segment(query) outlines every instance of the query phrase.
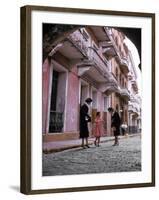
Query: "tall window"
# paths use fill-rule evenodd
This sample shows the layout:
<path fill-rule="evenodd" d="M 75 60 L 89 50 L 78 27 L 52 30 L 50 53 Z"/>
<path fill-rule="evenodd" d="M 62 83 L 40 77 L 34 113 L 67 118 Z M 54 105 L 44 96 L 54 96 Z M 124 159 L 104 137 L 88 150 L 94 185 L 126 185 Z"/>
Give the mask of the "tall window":
<path fill-rule="evenodd" d="M 63 114 L 62 112 L 58 112 L 57 109 L 57 93 L 58 87 L 59 73 L 57 71 L 53 70 L 52 86 L 51 97 L 50 113 L 49 130 L 50 133 L 59 132 L 61 132 L 63 127 Z"/>
<path fill-rule="evenodd" d="M 59 72 L 58 72 L 54 70 L 53 71 L 53 77 L 52 84 L 51 99 L 51 109 L 52 111 L 56 111 L 56 107 L 57 97 L 57 90 L 58 82 Z"/>
<path fill-rule="evenodd" d="M 106 96 L 105 98 L 104 96 L 104 111 L 108 111 L 107 110 L 110 106 L 111 108 L 111 104 L 110 100 L 111 102 L 111 97 L 110 96 Z"/>

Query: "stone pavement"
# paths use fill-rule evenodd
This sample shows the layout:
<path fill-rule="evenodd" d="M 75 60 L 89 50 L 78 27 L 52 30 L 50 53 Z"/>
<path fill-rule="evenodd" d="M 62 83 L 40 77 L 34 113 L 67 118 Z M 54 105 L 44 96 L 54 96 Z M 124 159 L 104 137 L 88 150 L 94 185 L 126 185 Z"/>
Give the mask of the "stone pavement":
<path fill-rule="evenodd" d="M 48 142 L 44 142 L 43 145 L 43 152 L 47 154 L 48 153 L 58 152 L 61 151 L 69 149 L 81 147 L 81 139 L 75 139 L 73 140 L 57 141 Z M 114 139 L 114 137 L 112 136 L 110 137 L 101 137 L 101 143 L 106 142 L 113 141 Z M 119 136 L 119 139 L 122 139 L 126 137 L 133 137 L 137 135 L 139 135 L 139 133 L 137 134 L 132 134 L 124 136 Z M 89 138 L 89 145 L 95 144 L 94 143 L 95 138 L 93 137 L 91 138 Z"/>
<path fill-rule="evenodd" d="M 80 147 L 59 152 L 47 154 L 43 154 L 43 176 L 65 175 L 78 174 L 101 173 L 122 172 L 126 172 L 141 171 L 142 167 L 141 158 L 141 138 L 139 134 L 133 137 L 122 137 L 119 142 L 120 142 L 119 146 L 112 146 L 113 142 L 111 141 L 104 142 L 104 140 L 100 145 L 100 147 L 96 147 L 95 145 L 90 145 L 90 148 L 84 149 Z"/>

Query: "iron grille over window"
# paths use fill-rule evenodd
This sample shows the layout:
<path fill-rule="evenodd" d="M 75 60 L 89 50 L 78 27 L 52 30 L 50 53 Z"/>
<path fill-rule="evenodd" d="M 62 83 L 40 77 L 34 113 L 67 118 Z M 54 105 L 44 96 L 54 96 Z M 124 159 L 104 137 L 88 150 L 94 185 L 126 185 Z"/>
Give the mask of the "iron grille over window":
<path fill-rule="evenodd" d="M 56 111 L 56 107 L 57 95 L 57 91 L 58 81 L 59 73 L 57 71 L 53 70 L 53 76 L 52 85 L 51 100 L 51 109 L 50 107 L 51 111 Z"/>
<path fill-rule="evenodd" d="M 63 127 L 63 113 L 58 112 L 54 111 L 51 111 L 50 114 L 50 119 L 49 128 L 49 132 L 53 132 L 51 133 L 56 132 L 61 132 Z"/>
<path fill-rule="evenodd" d="M 61 132 L 63 127 L 63 114 L 62 112 L 58 112 L 57 109 L 56 104 L 57 106 L 57 96 L 58 84 L 59 76 L 59 72 L 58 72 L 54 70 L 53 71 L 52 89 L 51 98 L 50 113 L 49 130 L 50 133 Z"/>

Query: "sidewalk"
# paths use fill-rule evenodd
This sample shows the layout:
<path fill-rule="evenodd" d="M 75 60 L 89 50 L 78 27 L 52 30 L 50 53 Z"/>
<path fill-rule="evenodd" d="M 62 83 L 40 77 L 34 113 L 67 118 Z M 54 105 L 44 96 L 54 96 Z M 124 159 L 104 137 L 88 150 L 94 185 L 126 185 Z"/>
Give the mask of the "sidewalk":
<path fill-rule="evenodd" d="M 74 140 L 57 141 L 53 142 L 44 142 L 43 145 L 43 152 L 47 154 L 48 153 L 58 152 L 61 151 L 69 149 L 81 147 L 81 139 L 76 139 Z M 115 140 L 114 139 L 114 137 L 112 136 L 110 137 L 101 137 L 101 143 L 111 141 Z M 125 136 L 119 136 L 119 139 L 123 139 L 129 137 L 134 137 L 138 135 L 140 135 L 140 133 L 136 133 L 138 134 L 132 134 Z M 89 138 L 88 143 L 89 141 L 89 145 L 95 144 L 94 143 L 95 138 Z"/>

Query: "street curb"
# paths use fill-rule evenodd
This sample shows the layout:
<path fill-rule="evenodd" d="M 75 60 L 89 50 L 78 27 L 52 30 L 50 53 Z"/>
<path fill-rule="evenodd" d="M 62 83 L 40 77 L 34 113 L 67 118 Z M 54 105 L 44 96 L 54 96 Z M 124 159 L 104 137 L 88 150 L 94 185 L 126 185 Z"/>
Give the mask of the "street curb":
<path fill-rule="evenodd" d="M 82 149 L 81 144 L 79 145 L 72 145 L 64 147 L 57 148 L 55 149 L 56 148 L 48 149 L 44 149 L 43 152 L 45 154 L 55 153 L 70 149 L 73 149 L 81 147 Z M 130 137 L 140 136 L 142 135 L 138 133 L 136 134 L 132 134 L 124 136 L 119 136 L 120 141 L 121 139 L 126 139 Z M 110 141 L 114 141 L 114 138 L 109 138 L 111 139 L 102 140 L 101 143 L 110 142 Z M 89 141 L 89 145 L 93 145 L 94 143 L 93 137 L 92 139 L 91 137 L 92 141 Z"/>
<path fill-rule="evenodd" d="M 75 145 L 73 146 L 63 147 L 55 149 L 51 149 L 47 150 L 49 149 L 44 149 L 43 152 L 44 154 L 55 153 L 60 152 L 65 150 L 77 148 L 81 147 L 81 145 Z"/>

